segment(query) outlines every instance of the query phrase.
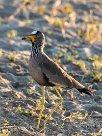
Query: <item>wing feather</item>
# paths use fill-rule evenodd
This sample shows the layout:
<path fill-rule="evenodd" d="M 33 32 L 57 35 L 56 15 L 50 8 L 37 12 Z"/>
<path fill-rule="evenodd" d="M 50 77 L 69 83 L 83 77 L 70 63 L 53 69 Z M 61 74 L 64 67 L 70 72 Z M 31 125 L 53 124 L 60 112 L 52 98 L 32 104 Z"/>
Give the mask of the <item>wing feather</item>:
<path fill-rule="evenodd" d="M 63 85 L 71 87 L 72 85 L 72 79 L 71 81 L 70 77 L 60 66 L 47 56 L 45 55 L 43 55 L 43 62 L 41 62 L 40 60 L 39 65 L 41 68 L 42 73 L 45 75 L 46 75 L 47 79 L 49 79 L 49 83 L 50 82 L 56 85 L 60 85 L 65 86 Z"/>

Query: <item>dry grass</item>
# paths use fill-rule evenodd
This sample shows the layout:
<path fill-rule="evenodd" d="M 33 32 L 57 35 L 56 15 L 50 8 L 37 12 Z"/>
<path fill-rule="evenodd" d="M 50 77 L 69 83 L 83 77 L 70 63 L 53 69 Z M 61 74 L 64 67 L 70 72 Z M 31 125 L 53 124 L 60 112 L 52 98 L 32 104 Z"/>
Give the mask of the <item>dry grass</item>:
<path fill-rule="evenodd" d="M 96 22 L 94 21 L 90 22 L 84 22 L 81 27 L 81 28 L 78 29 L 78 35 L 86 41 L 91 44 L 93 44 L 97 42 L 101 42 L 102 40 L 102 23 L 101 23 L 97 21 Z"/>
<path fill-rule="evenodd" d="M 91 61 L 91 67 L 90 74 L 94 81 L 101 82 L 102 82 L 102 57 L 97 55 L 93 55 L 95 56 L 88 58 L 89 61 Z"/>
<path fill-rule="evenodd" d="M 7 38 L 13 39 L 17 37 L 17 31 L 13 29 L 9 31 L 8 31 L 6 35 L 7 35 Z"/>
<path fill-rule="evenodd" d="M 78 121 L 82 121 L 86 119 L 88 117 L 88 113 L 83 114 L 79 112 L 72 112 L 69 118 L 71 122 L 73 122 L 77 120 Z"/>
<path fill-rule="evenodd" d="M 0 133 L 0 136 L 12 136 L 10 131 L 8 130 L 4 130 L 6 129 L 2 130 Z"/>
<path fill-rule="evenodd" d="M 41 91 L 34 81 L 31 79 L 29 74 L 27 70 L 28 64 L 28 57 L 30 53 L 29 43 L 27 43 L 21 40 L 22 35 L 29 34 L 28 31 L 31 32 L 32 29 L 40 30 L 44 32 L 46 37 L 46 45 L 52 45 L 46 47 L 45 50 L 49 52 L 46 53 L 52 58 L 55 57 L 55 61 L 60 64 L 62 63 L 63 67 L 68 73 L 73 75 L 77 79 L 87 84 L 87 83 L 95 87 L 97 94 L 92 97 L 85 95 L 80 97 L 78 92 L 73 90 L 65 89 L 61 90 L 61 94 L 64 99 L 63 103 L 48 122 L 46 132 L 49 135 L 59 135 L 60 132 L 66 134 L 73 136 L 83 136 L 83 131 L 86 136 L 88 131 L 90 136 L 101 136 L 102 130 L 98 124 L 94 124 L 98 120 L 101 124 L 100 118 L 101 100 L 101 91 L 96 88 L 101 88 L 102 76 L 102 64 L 101 49 L 100 44 L 93 44 L 98 42 L 102 42 L 102 22 L 100 19 L 94 18 L 94 16 L 100 18 L 97 14 L 96 10 L 94 10 L 95 14 L 88 15 L 90 11 L 86 11 L 86 7 L 90 10 L 93 7 L 101 11 L 101 4 L 93 3 L 91 8 L 90 2 L 87 4 L 86 0 L 83 1 L 79 0 L 74 0 L 70 3 L 66 2 L 61 3 L 61 0 L 52 1 L 48 0 L 44 1 L 44 0 L 35 1 L 27 0 L 23 0 L 22 2 L 15 0 L 14 3 L 10 3 L 10 8 L 8 4 L 5 9 L 6 2 L 3 6 L 4 6 L 3 13 L 5 11 L 9 13 L 8 11 L 11 7 L 12 9 L 10 13 L 14 10 L 14 6 L 18 6 L 8 19 L 6 14 L 4 17 L 0 17 L 0 23 L 3 36 L 0 39 L 0 47 L 2 48 L 0 51 L 1 62 L 0 63 L 0 89 L 1 87 L 0 96 L 0 109 L 1 107 L 0 117 L 2 117 L 1 122 L 1 129 L 0 136 L 11 136 L 16 135 L 16 132 L 22 135 L 27 135 L 34 136 L 34 131 L 37 131 L 36 128 L 38 114 L 41 107 Z M 51 111 L 56 102 L 59 101 L 57 95 L 53 95 L 52 92 L 55 93 L 55 89 L 46 88 L 46 100 L 45 104 L 46 108 L 44 112 L 43 118 L 45 119 L 46 113 Z M 89 52 L 89 58 L 86 50 L 83 49 L 87 48 Z M 84 19 L 84 9 L 86 13 L 86 19 Z M 84 112 L 79 111 L 81 106 Z M 85 127 L 87 123 L 90 130 Z M 80 8 L 80 3 L 83 7 L 83 9 Z M 93 111 L 93 116 L 89 116 Z M 42 118 L 41 122 L 42 124 L 44 120 Z M 11 45 L 13 42 L 16 46 Z M 62 126 L 63 117 L 65 122 L 64 121 Z M 35 88 L 32 91 L 32 86 Z M 89 73 L 87 75 L 87 69 Z M 80 103 L 82 105 L 79 107 Z M 93 46 L 88 45 L 92 44 Z M 78 71 L 78 74 L 75 73 Z M 12 28 L 10 27 L 15 26 Z"/>
<path fill-rule="evenodd" d="M 6 54 L 5 57 L 11 62 L 16 62 L 19 58 L 16 54 L 12 53 L 8 53 L 10 54 Z"/>

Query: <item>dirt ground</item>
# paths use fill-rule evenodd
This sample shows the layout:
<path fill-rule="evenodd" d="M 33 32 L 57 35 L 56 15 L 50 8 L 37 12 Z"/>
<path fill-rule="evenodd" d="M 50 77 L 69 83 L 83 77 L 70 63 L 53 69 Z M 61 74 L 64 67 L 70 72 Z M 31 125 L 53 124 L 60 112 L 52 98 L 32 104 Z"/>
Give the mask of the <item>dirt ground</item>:
<path fill-rule="evenodd" d="M 55 0 L 57 1 L 49 0 L 36 0 L 32 1 L 28 0 L 0 0 L 0 136 L 35 136 L 37 135 L 42 136 L 46 135 L 47 136 L 102 136 L 102 1 L 100 0 L 61 0 Z M 61 94 L 64 100 L 60 108 L 55 111 L 51 118 L 48 122 L 45 129 L 43 131 L 43 123 L 47 113 L 49 113 L 59 99 L 55 93 L 53 88 L 46 88 L 46 100 L 44 114 L 43 118 L 41 123 L 42 125 L 39 131 L 36 129 L 37 123 L 37 119 L 40 108 L 41 94 L 41 88 L 31 77 L 28 70 L 28 65 L 29 57 L 31 49 L 31 43 L 27 42 L 21 40 L 23 36 L 32 32 L 34 30 L 38 30 L 43 31 L 46 37 L 45 50 L 47 55 L 60 64 L 62 68 L 75 78 L 85 85 L 94 88 L 95 92 L 94 96 L 80 95 L 78 91 L 74 89 L 70 90 L 61 89 Z"/>

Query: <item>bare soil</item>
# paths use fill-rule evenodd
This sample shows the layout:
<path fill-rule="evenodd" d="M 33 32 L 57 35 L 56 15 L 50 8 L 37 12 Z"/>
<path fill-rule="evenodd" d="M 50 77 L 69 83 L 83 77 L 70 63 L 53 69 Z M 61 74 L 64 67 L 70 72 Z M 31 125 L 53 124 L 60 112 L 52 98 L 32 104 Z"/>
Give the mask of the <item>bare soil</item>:
<path fill-rule="evenodd" d="M 9 20 L 9 16 L 13 14 L 20 5 L 22 1 L 12 0 L 0 0 L 0 136 L 30 136 L 43 135 L 50 136 L 102 136 L 102 82 L 91 74 L 93 69 L 93 65 L 97 65 L 96 64 L 94 60 L 90 61 L 88 58 L 92 58 L 96 55 L 102 58 L 102 42 L 101 40 L 90 43 L 84 39 L 78 36 L 77 29 L 81 27 L 84 21 L 89 19 L 90 11 L 94 11 L 92 15 L 95 19 L 99 19 L 101 25 L 102 19 L 102 4 L 101 0 L 89 0 L 91 1 L 84 0 L 81 3 L 81 0 L 71 0 L 61 1 L 66 3 L 70 2 L 74 9 L 77 17 L 75 19 L 75 25 L 70 22 L 63 28 L 52 24 L 47 21 L 44 16 L 50 14 L 52 7 L 57 5 L 59 0 L 54 3 L 54 0 L 40 1 L 36 1 L 31 12 L 29 1 L 26 5 L 12 20 Z M 62 89 L 61 94 L 64 99 L 61 107 L 53 114 L 51 118 L 48 122 L 45 129 L 43 131 L 43 127 L 44 117 L 41 122 L 42 126 L 39 131 L 36 129 L 37 123 L 37 119 L 40 108 L 41 92 L 41 88 L 31 77 L 28 70 L 28 65 L 29 57 L 31 49 L 31 43 L 26 42 L 21 40 L 23 36 L 32 32 L 34 30 L 38 30 L 43 31 L 46 37 L 45 50 L 46 54 L 59 63 L 63 69 L 64 69 L 71 75 L 85 85 L 93 88 L 96 90 L 94 96 L 80 95 L 78 91 L 74 89 L 70 90 Z M 59 99 L 54 92 L 53 88 L 46 88 L 46 99 L 44 115 L 51 111 L 51 110 Z M 41 5 L 45 5 L 47 7 L 44 9 L 42 8 L 39 12 L 35 9 Z M 98 61 L 97 63 L 98 67 L 102 65 L 102 61 Z M 63 12 L 59 18 L 64 18 L 65 14 Z M 59 17 L 59 14 L 55 16 Z M 72 56 L 74 56 L 74 61 L 72 57 Z M 93 35 L 94 40 L 95 35 Z M 46 12 L 42 14 L 42 12 Z"/>

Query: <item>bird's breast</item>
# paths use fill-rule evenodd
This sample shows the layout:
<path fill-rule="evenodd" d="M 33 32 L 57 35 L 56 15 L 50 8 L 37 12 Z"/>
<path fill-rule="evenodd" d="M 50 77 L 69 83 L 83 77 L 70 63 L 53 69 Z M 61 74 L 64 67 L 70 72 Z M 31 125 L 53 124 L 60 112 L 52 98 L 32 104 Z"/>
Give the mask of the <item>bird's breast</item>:
<path fill-rule="evenodd" d="M 38 64 L 36 59 L 35 59 L 31 57 L 29 61 L 29 68 L 28 66 L 30 74 L 32 77 L 38 84 L 43 85 L 43 76 L 41 70 L 41 69 Z"/>

